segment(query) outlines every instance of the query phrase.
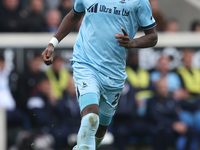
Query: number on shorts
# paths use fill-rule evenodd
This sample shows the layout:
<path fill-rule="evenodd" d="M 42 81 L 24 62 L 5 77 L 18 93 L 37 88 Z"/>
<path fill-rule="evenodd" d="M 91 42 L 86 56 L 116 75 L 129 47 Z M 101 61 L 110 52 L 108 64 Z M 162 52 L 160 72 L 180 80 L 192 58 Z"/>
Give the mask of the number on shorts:
<path fill-rule="evenodd" d="M 115 96 L 115 99 L 112 103 L 112 105 L 115 105 L 118 101 L 120 94 L 118 92 Z"/>

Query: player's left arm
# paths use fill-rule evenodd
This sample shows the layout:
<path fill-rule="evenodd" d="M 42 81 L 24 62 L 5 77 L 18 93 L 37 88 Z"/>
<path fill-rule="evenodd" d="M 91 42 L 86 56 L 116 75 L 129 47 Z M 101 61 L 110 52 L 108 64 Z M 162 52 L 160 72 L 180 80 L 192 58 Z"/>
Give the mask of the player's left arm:
<path fill-rule="evenodd" d="M 137 38 L 130 39 L 128 34 L 127 33 L 124 29 L 125 28 L 121 28 L 121 29 L 123 33 L 124 34 L 116 34 L 115 37 L 120 46 L 124 47 L 128 49 L 129 48 L 143 48 L 152 47 L 156 45 L 158 40 L 158 37 L 157 32 L 155 28 L 156 27 L 149 29 L 148 30 L 144 30 L 145 35 Z"/>

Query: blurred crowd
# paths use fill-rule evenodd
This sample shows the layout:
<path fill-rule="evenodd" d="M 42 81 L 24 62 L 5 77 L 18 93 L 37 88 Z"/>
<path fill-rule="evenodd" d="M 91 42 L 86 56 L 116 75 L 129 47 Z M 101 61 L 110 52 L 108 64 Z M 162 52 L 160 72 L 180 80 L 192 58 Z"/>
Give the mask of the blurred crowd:
<path fill-rule="evenodd" d="M 74 0 L 25 0 L 27 1 L 21 0 L 0 0 L 0 32 L 46 32 L 55 33 L 58 27 L 62 20 L 69 11 L 73 8 Z M 149 0 L 152 8 L 153 15 L 157 23 L 157 27 L 156 27 L 159 32 L 176 32 L 180 31 L 178 19 L 177 21 L 176 18 L 167 18 L 162 12 L 159 6 L 159 0 Z M 192 22 L 190 26 L 190 31 L 196 32 L 200 32 L 200 21 L 198 18 Z M 78 25 L 74 25 L 74 31 L 77 32 L 81 24 L 81 20 Z"/>
<path fill-rule="evenodd" d="M 128 77 L 121 95 L 117 109 L 111 125 L 108 131 L 114 135 L 114 141 L 113 148 L 121 150 L 126 150 L 129 144 L 133 144 L 146 143 L 151 145 L 154 150 L 167 150 L 168 147 L 173 147 L 178 150 L 197 150 L 199 146 L 200 134 L 200 69 L 194 68 L 192 64 L 194 50 L 187 48 L 182 51 L 182 65 L 172 70 L 170 68 L 171 57 L 162 54 L 157 61 L 156 67 L 152 70 L 146 70 L 141 68 L 139 64 L 139 55 L 138 50 L 134 49 L 129 50 L 127 61 L 127 66 L 126 70 Z M 7 116 L 8 138 L 8 146 L 12 148 L 14 144 L 15 150 L 38 149 L 46 146 L 48 150 L 52 148 L 59 150 L 63 148 L 73 146 L 68 142 L 69 135 L 78 132 L 80 121 L 80 115 L 72 73 L 64 67 L 66 60 L 59 55 L 55 55 L 54 62 L 47 70 L 41 69 L 42 61 L 40 56 L 37 52 L 29 60 L 27 64 L 27 69 L 20 73 L 13 70 L 6 66 L 4 55 L 0 52 L 0 96 L 1 94 L 0 106 L 6 110 Z"/>
<path fill-rule="evenodd" d="M 113 131 L 117 147 L 121 150 L 125 150 L 129 142 L 142 143 L 151 143 L 154 150 L 167 150 L 172 144 L 176 150 L 197 150 L 199 146 L 198 144 L 200 139 L 200 69 L 193 67 L 192 63 L 194 51 L 190 48 L 182 49 L 182 65 L 181 65 L 174 69 L 170 69 L 170 62 L 172 61 L 170 57 L 166 55 L 161 55 L 158 60 L 155 69 L 147 71 L 139 67 L 138 53 L 134 50 L 129 53 L 127 60 L 127 66 L 126 71 L 128 75 L 127 81 L 123 90 L 113 122 Z"/>
<path fill-rule="evenodd" d="M 114 148 L 120 150 L 126 150 L 129 144 L 147 143 L 151 145 L 154 150 L 164 150 L 171 146 L 178 150 L 197 150 L 199 146 L 200 136 L 200 69 L 194 68 L 192 65 L 194 50 L 187 48 L 182 51 L 182 65 L 176 68 L 170 69 L 171 57 L 164 55 L 160 56 L 157 62 L 157 66 L 152 70 L 145 70 L 140 67 L 139 62 L 139 54 L 137 50 L 130 50 L 127 59 L 127 66 L 126 70 L 128 77 L 121 95 L 115 116 L 109 130 L 114 136 Z M 54 63 L 46 70 L 41 69 L 42 61 L 39 53 L 36 52 L 28 61 L 26 69 L 22 72 L 17 72 L 7 65 L 4 54 L 0 52 L 0 106 L 6 110 L 7 120 L 7 144 L 10 150 L 22 150 L 53 149 L 60 150 L 74 145 L 69 145 L 68 136 L 78 132 L 80 121 L 80 115 L 72 73 L 64 67 L 66 60 L 60 55 L 56 55 L 54 59 Z M 0 32 L 47 32 L 54 33 L 57 29 L 61 21 L 72 8 L 74 1 L 70 0 L 0 0 Z M 149 0 L 152 7 L 153 15 L 157 23 L 157 30 L 160 32 L 179 32 L 179 25 L 177 20 L 173 18 L 166 18 L 160 9 L 158 0 Z M 191 24 L 191 31 L 196 32 L 200 32 L 200 20 L 195 20 Z M 81 22 L 74 26 L 74 31 L 78 32 Z"/>
<path fill-rule="evenodd" d="M 57 29 L 62 20 L 68 12 L 72 9 L 74 1 L 72 0 L 25 0 L 27 1 L 21 0 L 0 0 L 0 32 L 47 32 L 54 33 Z M 74 26 L 74 31 L 78 31 L 80 24 Z"/>
<path fill-rule="evenodd" d="M 18 150 L 38 149 L 46 145 L 48 150 L 53 145 L 56 150 L 58 150 L 67 145 L 68 134 L 77 133 L 80 123 L 80 112 L 78 102 L 76 99 L 75 85 L 71 74 L 68 70 L 64 69 L 65 60 L 60 56 L 55 56 L 53 65 L 48 69 L 44 71 L 41 70 L 42 61 L 40 55 L 36 53 L 29 61 L 27 65 L 27 69 L 20 73 L 10 69 L 7 65 L 4 55 L 0 52 L 0 106 L 6 110 L 7 120 L 8 142 L 8 146 L 17 145 Z"/>

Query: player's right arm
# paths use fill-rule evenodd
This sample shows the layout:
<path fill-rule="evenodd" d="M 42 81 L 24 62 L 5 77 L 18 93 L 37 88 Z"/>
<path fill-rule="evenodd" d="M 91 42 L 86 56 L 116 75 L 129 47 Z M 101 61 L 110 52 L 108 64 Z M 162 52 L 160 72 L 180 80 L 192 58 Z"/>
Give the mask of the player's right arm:
<path fill-rule="evenodd" d="M 61 23 L 57 31 L 54 36 L 59 42 L 74 29 L 75 26 L 77 25 L 81 18 L 83 13 L 78 13 L 73 10 L 71 10 L 65 17 Z"/>
<path fill-rule="evenodd" d="M 84 13 L 78 13 L 73 10 L 71 10 L 65 17 L 62 21 L 57 31 L 51 41 L 43 52 L 42 54 L 42 58 L 45 64 L 48 65 L 52 64 L 53 60 L 52 54 L 53 54 L 55 46 L 66 36 L 71 32 L 80 20 L 83 14 Z"/>

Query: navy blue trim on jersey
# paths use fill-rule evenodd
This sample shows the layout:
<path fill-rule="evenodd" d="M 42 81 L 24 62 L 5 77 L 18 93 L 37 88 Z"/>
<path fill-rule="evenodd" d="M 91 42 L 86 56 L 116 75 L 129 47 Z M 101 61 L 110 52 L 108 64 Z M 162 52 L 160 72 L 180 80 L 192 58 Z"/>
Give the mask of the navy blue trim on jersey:
<path fill-rule="evenodd" d="M 75 13 L 80 14 L 84 12 L 86 11 L 80 12 L 76 11 L 74 8 L 74 7 L 73 5 L 73 9 Z"/>
<path fill-rule="evenodd" d="M 157 25 L 155 21 L 154 23 L 150 25 L 145 27 L 140 27 L 144 30 L 147 30 L 152 28 L 156 26 Z"/>

